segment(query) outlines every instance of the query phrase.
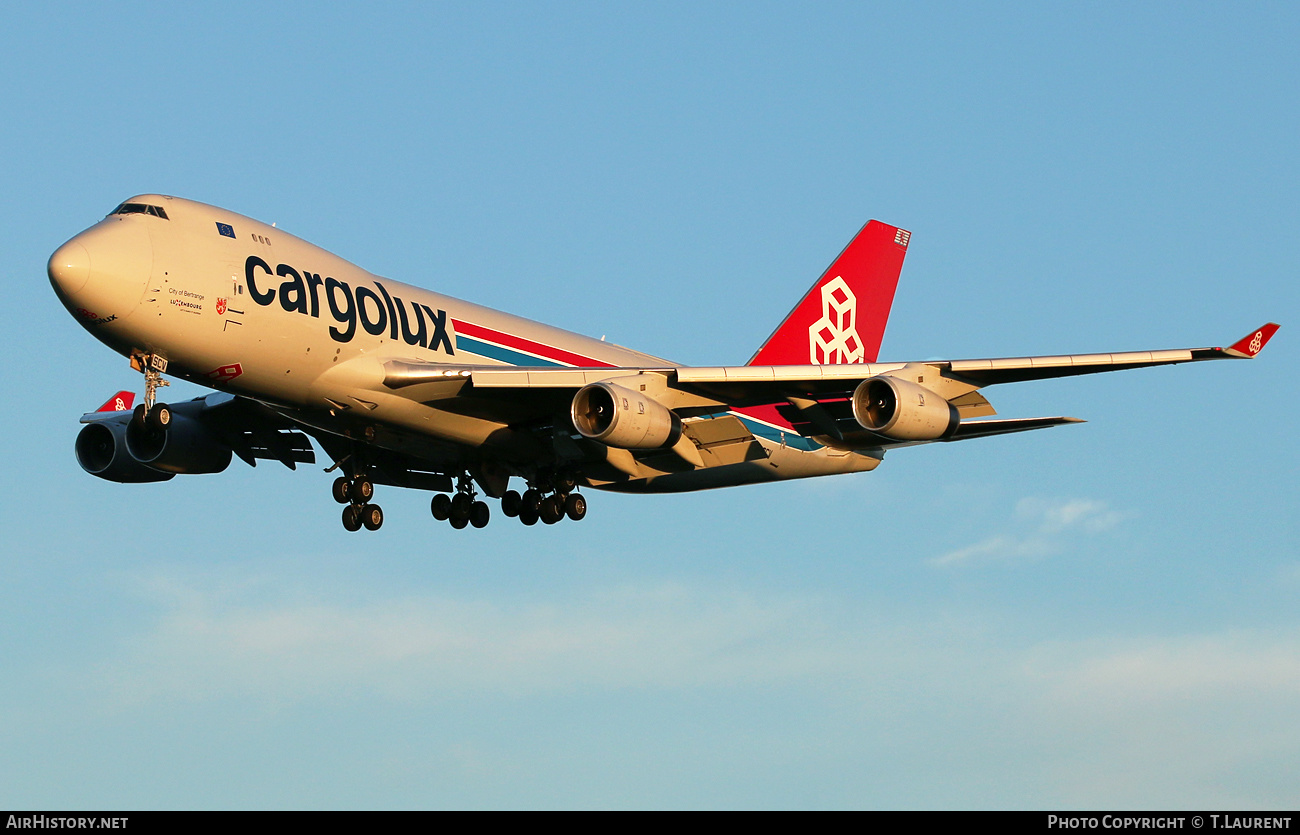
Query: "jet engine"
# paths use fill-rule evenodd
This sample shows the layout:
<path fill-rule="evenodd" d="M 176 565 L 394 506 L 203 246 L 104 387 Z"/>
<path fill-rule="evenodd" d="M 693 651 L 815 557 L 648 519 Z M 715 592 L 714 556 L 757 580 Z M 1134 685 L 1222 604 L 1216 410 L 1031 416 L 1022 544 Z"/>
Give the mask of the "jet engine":
<path fill-rule="evenodd" d="M 232 449 L 212 432 L 196 415 L 204 407 L 199 400 L 169 407 L 169 419 L 165 427 L 156 427 L 127 413 L 120 413 L 88 423 L 79 433 L 75 442 L 75 452 L 80 466 L 89 474 L 120 483 L 139 483 L 165 481 L 177 474 L 217 473 L 226 469 L 232 459 Z"/>
<path fill-rule="evenodd" d="M 574 426 L 583 437 L 614 447 L 629 449 L 655 449 L 672 447 L 682 436 L 682 422 L 676 414 L 642 392 L 634 391 L 609 382 L 590 383 L 578 391 L 571 404 L 571 418 Z"/>
<path fill-rule="evenodd" d="M 937 440 L 951 435 L 959 424 L 959 415 L 956 407 L 934 392 L 907 380 L 883 375 L 864 380 L 857 386 L 852 397 L 852 411 L 857 422 L 866 429 L 896 440 Z"/>
<path fill-rule="evenodd" d="M 125 439 L 127 452 L 139 463 L 166 473 L 181 474 L 201 474 L 222 472 L 229 466 L 232 456 L 232 449 L 220 440 L 199 420 L 185 414 L 173 406 L 169 425 L 163 430 L 133 421 L 128 425 Z"/>
<path fill-rule="evenodd" d="M 75 442 L 76 457 L 80 465 L 86 472 L 104 479 L 120 483 L 141 483 L 165 481 L 174 477 L 174 473 L 161 471 L 141 463 L 130 455 L 126 448 L 127 423 L 125 419 L 109 419 L 88 424 L 79 433 Z"/>

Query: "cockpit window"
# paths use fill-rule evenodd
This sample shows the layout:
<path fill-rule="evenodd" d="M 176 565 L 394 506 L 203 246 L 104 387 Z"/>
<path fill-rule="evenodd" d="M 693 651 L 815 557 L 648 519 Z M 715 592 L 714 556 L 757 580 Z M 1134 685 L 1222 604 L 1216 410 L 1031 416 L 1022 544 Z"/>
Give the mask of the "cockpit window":
<path fill-rule="evenodd" d="M 138 203 L 132 203 L 128 202 L 119 205 L 110 215 L 141 213 L 153 215 L 165 220 L 169 218 L 162 207 Z"/>

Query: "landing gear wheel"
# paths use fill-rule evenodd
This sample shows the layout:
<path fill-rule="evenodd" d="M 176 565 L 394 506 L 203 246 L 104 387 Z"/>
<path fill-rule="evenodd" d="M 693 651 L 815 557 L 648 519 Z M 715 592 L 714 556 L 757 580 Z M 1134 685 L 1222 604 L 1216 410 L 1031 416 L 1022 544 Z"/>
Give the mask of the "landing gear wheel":
<path fill-rule="evenodd" d="M 463 518 L 456 516 L 452 516 L 450 519 L 450 523 L 453 528 L 459 530 L 463 529 L 468 526 L 469 523 L 467 518 Z"/>
<path fill-rule="evenodd" d="M 139 404 L 135 408 L 128 426 L 128 431 L 137 442 L 156 443 L 162 436 L 162 430 L 155 423 L 156 410 L 147 412 L 144 404 Z"/>
<path fill-rule="evenodd" d="M 576 480 L 569 474 L 557 476 L 554 480 L 554 487 L 559 492 L 566 495 L 572 492 L 576 486 Z"/>
<path fill-rule="evenodd" d="M 364 476 L 357 476 L 352 480 L 349 490 L 349 494 L 350 498 L 354 503 L 364 505 L 370 501 L 374 494 L 374 485 L 368 477 Z"/>
<path fill-rule="evenodd" d="M 565 511 L 569 518 L 574 521 L 579 521 L 585 517 L 587 509 L 587 504 L 584 497 L 580 494 L 576 493 L 572 493 L 567 498 L 564 505 Z"/>
<path fill-rule="evenodd" d="M 519 510 L 518 518 L 525 526 L 534 526 L 539 520 L 539 512 L 535 509 L 529 509 L 526 505 Z"/>
<path fill-rule="evenodd" d="M 518 492 L 513 490 L 508 490 L 501 498 L 501 509 L 504 515 L 512 518 L 518 516 L 523 502 L 522 498 Z"/>
<path fill-rule="evenodd" d="M 350 503 L 350 481 L 345 477 L 339 477 L 333 482 L 332 489 L 332 494 L 337 503 L 344 504 Z"/>
<path fill-rule="evenodd" d="M 451 514 L 452 499 L 448 494 L 442 493 L 438 493 L 431 499 L 431 512 L 434 518 L 440 521 L 445 521 L 449 519 Z"/>
<path fill-rule="evenodd" d="M 521 512 L 526 509 L 531 514 L 537 514 L 541 507 L 542 497 L 539 491 L 530 488 L 526 490 L 522 497 Z"/>
<path fill-rule="evenodd" d="M 459 519 L 468 520 L 473 502 L 469 495 L 465 493 L 458 493 L 451 499 L 451 519 Z"/>
<path fill-rule="evenodd" d="M 542 502 L 540 510 L 540 517 L 543 522 L 548 525 L 552 525 L 558 522 L 563 518 L 564 512 L 560 494 L 554 494 Z"/>
<path fill-rule="evenodd" d="M 169 407 L 165 404 L 161 403 L 156 403 L 148 413 L 146 419 L 146 423 L 151 430 L 162 432 L 166 431 L 172 421 L 172 414 Z"/>
<path fill-rule="evenodd" d="M 349 504 L 342 510 L 342 522 L 345 529 L 351 532 L 357 531 L 362 527 L 361 510 L 355 505 Z"/>
<path fill-rule="evenodd" d="M 474 501 L 471 507 L 469 515 L 469 522 L 476 528 L 482 528 L 486 526 L 490 520 L 490 510 L 487 504 L 482 501 Z"/>
<path fill-rule="evenodd" d="M 382 509 L 377 505 L 369 504 L 360 508 L 360 515 L 362 523 L 368 530 L 375 531 L 382 526 L 384 517 Z"/>

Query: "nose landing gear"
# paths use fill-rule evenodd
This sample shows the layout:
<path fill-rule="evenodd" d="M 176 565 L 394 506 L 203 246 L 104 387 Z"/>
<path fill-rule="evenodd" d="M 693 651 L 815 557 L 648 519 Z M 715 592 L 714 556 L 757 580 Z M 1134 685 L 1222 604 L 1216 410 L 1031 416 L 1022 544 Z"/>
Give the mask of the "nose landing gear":
<path fill-rule="evenodd" d="M 135 407 L 129 426 L 129 431 L 138 439 L 148 438 L 157 441 L 162 439 L 172 422 L 172 412 L 166 404 L 156 402 L 157 388 L 169 386 L 169 382 L 161 377 L 167 367 L 167 359 L 157 354 L 135 353 L 130 358 L 132 368 L 143 373 L 145 380 L 145 393 L 143 402 Z"/>

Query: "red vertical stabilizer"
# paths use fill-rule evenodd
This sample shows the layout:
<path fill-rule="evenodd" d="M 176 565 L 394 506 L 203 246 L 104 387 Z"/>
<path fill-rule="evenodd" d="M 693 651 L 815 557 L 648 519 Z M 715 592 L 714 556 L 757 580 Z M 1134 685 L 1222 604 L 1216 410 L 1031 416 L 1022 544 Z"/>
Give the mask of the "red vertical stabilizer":
<path fill-rule="evenodd" d="M 876 362 L 910 237 L 908 231 L 873 220 L 867 223 L 752 358 L 748 365 L 773 365 L 834 364 Z"/>

